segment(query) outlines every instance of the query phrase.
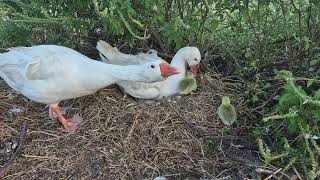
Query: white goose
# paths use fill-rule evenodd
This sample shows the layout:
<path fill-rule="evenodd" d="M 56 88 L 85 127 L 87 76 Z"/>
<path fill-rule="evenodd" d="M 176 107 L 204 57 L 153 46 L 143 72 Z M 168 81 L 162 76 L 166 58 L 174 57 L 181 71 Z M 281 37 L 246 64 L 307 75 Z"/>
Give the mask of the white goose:
<path fill-rule="evenodd" d="M 201 55 L 199 49 L 195 47 L 184 47 L 179 50 L 175 55 L 172 60 L 170 65 L 175 68 L 180 73 L 169 77 L 165 80 L 160 82 L 150 83 L 139 82 L 121 81 L 116 83 L 127 93 L 132 96 L 136 98 L 147 99 L 160 99 L 163 97 L 167 97 L 179 94 L 179 84 L 186 76 L 186 63 L 190 66 L 192 71 L 193 75 L 196 75 L 198 70 L 201 59 Z M 157 56 L 156 51 L 152 50 L 147 53 L 140 53 L 136 55 L 125 54 L 118 51 L 117 47 L 113 47 L 104 41 L 100 40 L 96 47 L 100 53 L 100 57 L 104 62 L 112 64 L 124 65 L 135 64 L 141 64 L 146 62 L 150 62 L 158 60 L 165 62 L 167 62 Z"/>
<path fill-rule="evenodd" d="M 7 83 L 10 87 L 24 95 L 33 101 L 49 105 L 49 114 L 50 118 L 58 117 L 61 122 L 67 130 L 75 130 L 81 122 L 80 116 L 76 115 L 70 119 L 66 119 L 62 110 L 58 105 L 60 101 L 87 95 L 91 94 L 102 88 L 117 82 L 126 80 L 133 81 L 152 82 L 161 81 L 169 76 L 177 73 L 176 69 L 161 61 L 154 61 L 140 65 L 135 65 L 123 66 L 108 64 L 98 61 L 93 60 L 83 55 L 72 49 L 55 45 L 40 45 L 31 47 L 22 47 L 10 48 L 6 53 L 0 53 L 0 75 Z"/>

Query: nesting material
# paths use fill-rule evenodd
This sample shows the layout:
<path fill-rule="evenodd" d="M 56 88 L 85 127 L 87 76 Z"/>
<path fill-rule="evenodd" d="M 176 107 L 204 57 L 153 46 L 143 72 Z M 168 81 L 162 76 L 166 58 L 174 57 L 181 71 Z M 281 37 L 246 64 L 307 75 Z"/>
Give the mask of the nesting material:
<path fill-rule="evenodd" d="M 48 119 L 48 110 L 44 105 L 33 102 L 22 96 L 16 94 L 6 85 L 4 81 L 0 79 L 0 129 L 1 144 L 7 143 L 17 135 L 15 131 L 23 121 L 27 120 L 29 124 L 26 143 L 21 156 L 17 158 L 7 175 L 5 179 L 46 179 L 54 177 L 65 179 L 72 178 L 95 179 L 135 179 L 165 177 L 169 179 L 186 178 L 219 178 L 227 176 L 234 177 L 242 177 L 239 168 L 245 177 L 246 173 L 242 164 L 227 157 L 230 147 L 222 146 L 226 140 L 217 138 L 207 140 L 209 136 L 225 136 L 222 132 L 223 125 L 218 118 L 216 111 L 220 103 L 220 97 L 226 95 L 236 100 L 234 106 L 239 110 L 239 114 L 244 120 L 242 124 L 227 136 L 239 136 L 244 134 L 250 125 L 246 122 L 248 110 L 243 98 L 239 96 L 241 89 L 231 84 L 221 82 L 219 74 L 209 73 L 198 78 L 198 90 L 195 94 L 158 101 L 150 105 L 134 99 L 130 97 L 123 99 L 123 95 L 117 86 L 111 86 L 92 95 L 62 102 L 61 106 L 77 108 L 68 110 L 68 116 L 72 116 L 75 110 L 81 112 L 83 121 L 78 130 L 73 133 L 65 132 L 59 121 Z M 25 110 L 20 113 L 10 113 L 11 108 L 20 107 Z M 0 154 L 0 158 L 5 156 Z"/>

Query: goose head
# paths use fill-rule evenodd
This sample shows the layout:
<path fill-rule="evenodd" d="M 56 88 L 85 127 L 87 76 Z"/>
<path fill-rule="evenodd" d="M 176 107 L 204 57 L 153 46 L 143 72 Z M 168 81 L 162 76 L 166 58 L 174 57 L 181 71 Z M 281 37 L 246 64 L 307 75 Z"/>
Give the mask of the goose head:
<path fill-rule="evenodd" d="M 141 66 L 143 66 L 142 70 L 143 68 L 142 76 L 150 82 L 153 82 L 165 80 L 168 77 L 172 75 L 177 74 L 179 73 L 176 68 L 172 67 L 167 63 L 159 60 L 160 61 L 155 61 L 146 63 Z"/>
<path fill-rule="evenodd" d="M 198 48 L 196 47 L 192 47 L 188 46 L 190 47 L 185 47 L 180 49 L 178 52 L 179 53 L 181 53 L 186 62 L 189 66 L 193 75 L 195 76 L 197 73 L 200 66 L 201 56 L 201 54 Z"/>

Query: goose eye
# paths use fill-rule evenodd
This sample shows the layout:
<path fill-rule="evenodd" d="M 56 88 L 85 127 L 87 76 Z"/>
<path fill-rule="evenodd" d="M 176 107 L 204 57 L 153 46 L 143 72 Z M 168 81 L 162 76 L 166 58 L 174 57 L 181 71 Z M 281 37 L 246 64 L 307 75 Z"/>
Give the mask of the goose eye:
<path fill-rule="evenodd" d="M 152 52 L 147 52 L 150 54 L 152 54 Z"/>
<path fill-rule="evenodd" d="M 193 59 L 196 61 L 197 61 L 197 58 Z"/>
<path fill-rule="evenodd" d="M 155 66 L 153 65 L 151 65 L 151 68 L 155 68 Z"/>

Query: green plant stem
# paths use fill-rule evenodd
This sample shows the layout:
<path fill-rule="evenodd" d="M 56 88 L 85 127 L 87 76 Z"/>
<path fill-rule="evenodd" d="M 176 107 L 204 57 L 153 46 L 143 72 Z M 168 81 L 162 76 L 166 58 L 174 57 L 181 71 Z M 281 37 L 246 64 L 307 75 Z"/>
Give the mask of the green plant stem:
<path fill-rule="evenodd" d="M 151 36 L 151 34 L 147 34 L 149 35 L 147 36 L 142 37 L 135 34 L 132 30 L 130 26 L 125 19 L 122 14 L 118 9 L 117 11 L 120 17 L 127 29 L 133 37 L 134 37 L 140 40 L 146 40 L 150 38 Z"/>
<path fill-rule="evenodd" d="M 318 155 L 320 156 L 320 147 L 315 140 L 311 139 L 311 142 L 314 147 L 316 150 Z"/>
<path fill-rule="evenodd" d="M 318 162 L 316 159 L 316 157 L 310 147 L 309 143 L 307 139 L 305 139 L 306 150 L 308 151 L 311 161 L 312 169 L 310 173 L 312 176 L 313 177 L 317 177 L 320 173 L 318 170 L 319 169 Z"/>
<path fill-rule="evenodd" d="M 267 122 L 270 120 L 286 119 L 287 118 L 297 117 L 298 115 L 298 113 L 296 112 L 289 112 L 289 113 L 282 115 L 275 115 L 263 118 L 262 121 Z"/>
<path fill-rule="evenodd" d="M 38 18 L 26 16 L 19 13 L 15 13 L 12 15 L 14 15 L 21 18 L 22 19 L 10 19 L 10 21 L 15 22 L 20 22 L 36 24 L 63 24 L 67 21 L 71 22 L 72 21 L 86 22 L 83 20 L 70 17 L 54 18 Z"/>
<path fill-rule="evenodd" d="M 203 0 L 203 4 L 205 8 L 205 12 L 203 14 L 201 18 L 201 21 L 199 29 L 200 33 L 200 40 L 203 41 L 202 37 L 203 37 L 204 28 L 205 22 L 207 18 L 209 11 L 208 1 L 207 0 Z"/>
<path fill-rule="evenodd" d="M 141 28 L 145 27 L 144 26 L 141 22 L 135 19 L 129 14 L 128 15 L 131 21 L 137 25 Z"/>
<path fill-rule="evenodd" d="M 294 165 L 297 159 L 296 157 L 295 157 L 291 159 L 288 164 L 284 167 L 282 171 L 284 172 L 288 171 L 290 167 Z"/>
<path fill-rule="evenodd" d="M 318 176 L 320 175 L 319 166 L 318 162 L 317 157 L 314 153 L 310 147 L 308 139 L 304 138 L 305 146 L 306 149 L 310 157 L 311 162 L 312 170 L 308 172 L 309 171 L 306 171 L 310 179 L 314 179 Z M 299 127 L 302 133 L 306 133 L 305 132 L 301 124 L 299 124 Z"/>
<path fill-rule="evenodd" d="M 94 8 L 96 14 L 100 17 L 101 17 L 101 14 L 100 13 L 98 4 L 97 0 L 92 0 L 92 1 Z"/>
<path fill-rule="evenodd" d="M 274 160 L 276 160 L 286 156 L 290 153 L 287 152 L 283 153 L 279 155 L 272 156 L 272 154 L 266 150 L 264 148 L 263 141 L 260 139 L 258 139 L 258 142 L 259 150 L 264 159 L 266 163 L 267 164 Z"/>

